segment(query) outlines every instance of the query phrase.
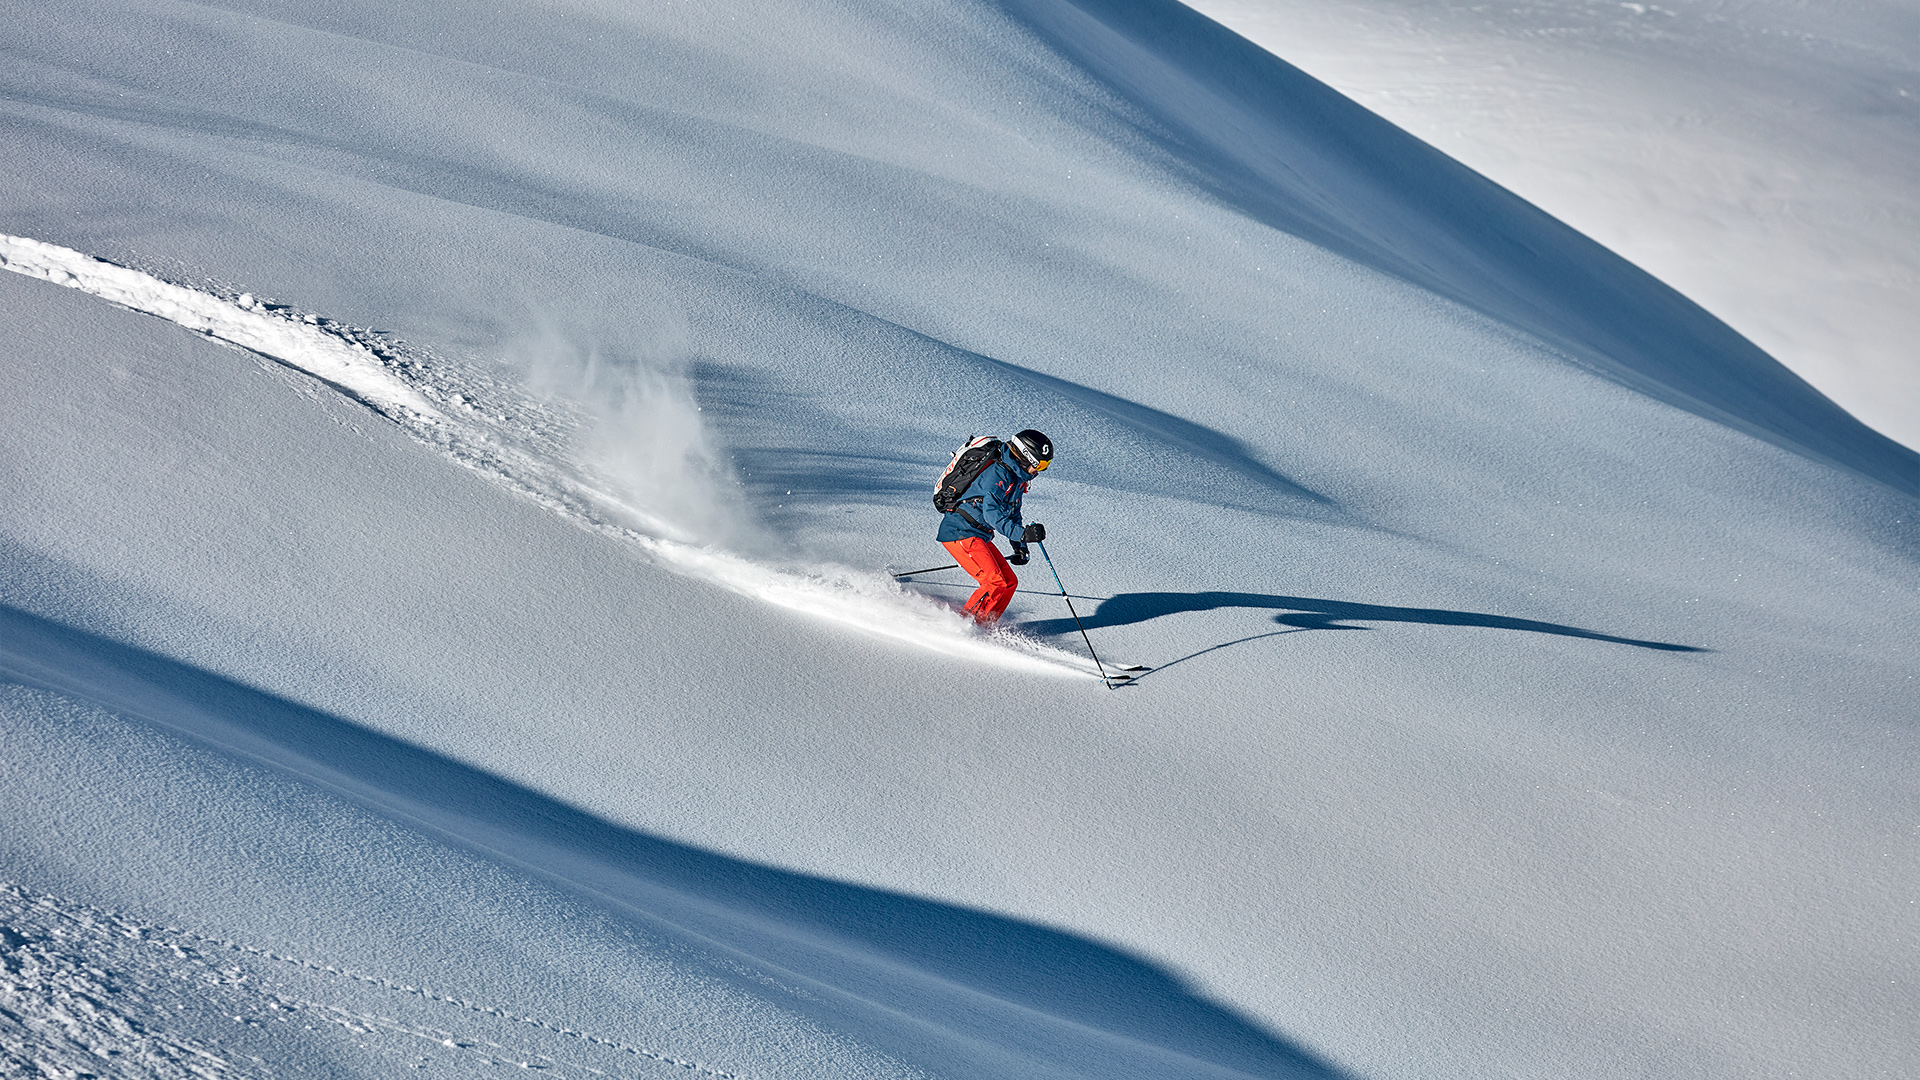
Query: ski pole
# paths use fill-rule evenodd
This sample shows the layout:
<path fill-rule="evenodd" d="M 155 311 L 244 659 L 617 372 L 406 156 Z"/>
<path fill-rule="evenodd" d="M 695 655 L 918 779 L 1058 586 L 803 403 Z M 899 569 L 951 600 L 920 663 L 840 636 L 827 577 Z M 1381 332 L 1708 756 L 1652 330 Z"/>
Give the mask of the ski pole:
<path fill-rule="evenodd" d="M 1078 617 L 1077 613 L 1045 546 L 1043 541 L 1035 541 L 1055 578 L 1061 596 L 1066 602 L 1077 627 L 1080 631 L 1105 685 L 1109 690 L 1113 689 L 1113 681 L 1109 676 L 1093 647 L 1085 629 Z"/>
<path fill-rule="evenodd" d="M 958 564 L 946 564 L 948 565 L 907 572 L 892 575 L 896 580 L 937 571 L 958 568 Z"/>

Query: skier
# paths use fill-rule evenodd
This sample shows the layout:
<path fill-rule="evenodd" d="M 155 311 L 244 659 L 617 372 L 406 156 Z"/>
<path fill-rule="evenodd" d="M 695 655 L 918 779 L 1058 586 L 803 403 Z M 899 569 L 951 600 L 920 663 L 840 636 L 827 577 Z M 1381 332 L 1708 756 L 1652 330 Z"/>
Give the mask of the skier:
<path fill-rule="evenodd" d="M 1030 479 L 1049 467 L 1054 451 L 1050 440 L 1041 432 L 1027 428 L 1004 442 L 998 457 L 965 488 L 953 510 L 943 513 L 937 539 L 979 586 L 963 609 L 984 627 L 997 622 L 1015 594 L 1018 580 L 1009 565 L 1026 565 L 1030 543 L 1045 541 L 1045 528 L 1039 524 L 1022 524 L 1022 502 Z M 990 539 L 996 530 L 1012 542 L 1012 557 L 1003 557 Z"/>

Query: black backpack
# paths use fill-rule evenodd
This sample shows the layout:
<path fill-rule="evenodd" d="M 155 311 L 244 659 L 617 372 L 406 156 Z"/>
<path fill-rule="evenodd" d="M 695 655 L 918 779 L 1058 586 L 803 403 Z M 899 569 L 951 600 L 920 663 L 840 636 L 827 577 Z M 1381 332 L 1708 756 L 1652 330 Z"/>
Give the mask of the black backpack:
<path fill-rule="evenodd" d="M 1002 441 L 987 435 L 971 439 L 956 451 L 948 466 L 941 474 L 935 486 L 933 501 L 935 509 L 943 513 L 959 512 L 965 514 L 960 508 L 960 502 L 968 488 L 990 467 L 999 459 L 1004 445 Z"/>

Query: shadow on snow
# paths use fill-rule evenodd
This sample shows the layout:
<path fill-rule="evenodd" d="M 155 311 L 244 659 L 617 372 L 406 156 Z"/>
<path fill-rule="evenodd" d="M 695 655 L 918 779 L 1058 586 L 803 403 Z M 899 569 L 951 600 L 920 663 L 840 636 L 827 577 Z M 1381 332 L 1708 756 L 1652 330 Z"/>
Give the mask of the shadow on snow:
<path fill-rule="evenodd" d="M 0 677 L 84 699 L 124 717 L 158 725 L 337 792 L 408 828 L 422 828 L 491 859 L 507 858 L 632 918 L 667 927 L 690 953 L 706 957 L 722 977 L 745 963 L 762 973 L 752 986 L 830 1027 L 863 1031 L 887 1052 L 927 1065 L 966 1063 L 991 1073 L 1011 1058 L 1067 1075 L 1244 1076 L 1331 1080 L 1343 1075 L 1311 1054 L 1194 992 L 1176 976 L 1125 952 L 1081 936 L 982 911 L 774 868 L 719 854 L 614 824 L 436 753 L 196 668 L 0 604 Z M 800 989 L 767 990 L 768 980 Z"/>
<path fill-rule="evenodd" d="M 922 356 L 935 375 L 915 386 L 889 387 L 898 417 L 953 417 L 953 403 L 963 401 L 1017 402 L 1025 415 L 1042 417 L 1057 445 L 1101 447 L 1101 453 L 1072 458 L 1072 478 L 1088 485 L 1313 520 L 1344 520 L 1347 512 L 1335 501 L 1266 465 L 1255 448 L 1227 433 L 1097 389 L 957 347 L 861 312 L 894 351 Z M 845 403 L 866 393 L 855 386 L 793 385 L 771 374 L 709 358 L 692 362 L 688 372 L 706 419 L 731 449 L 735 465 L 757 508 L 773 517 L 786 497 L 887 502 L 929 494 L 949 451 L 969 435 L 996 432 L 1007 417 L 976 417 L 979 427 L 956 426 L 942 434 L 892 425 L 884 438 L 845 412 Z M 787 418 L 778 429 L 769 429 L 769 416 Z"/>
<path fill-rule="evenodd" d="M 1364 630 L 1351 622 L 1391 622 L 1513 630 L 1600 641 L 1668 652 L 1710 652 L 1702 647 L 1627 638 L 1549 622 L 1462 611 L 1390 606 L 1322 599 L 1238 592 L 1210 591 L 1189 593 L 1157 592 L 1120 594 L 1102 602 L 1081 620 L 1087 629 L 1130 625 L 1173 614 L 1235 608 L 1278 610 L 1273 622 L 1300 630 Z M 1076 632 L 1071 618 L 1027 622 L 1022 628 L 1037 634 L 1056 635 Z"/>
<path fill-rule="evenodd" d="M 1920 454 L 1868 428 L 1713 315 L 1631 263 L 1284 61 L 1174 0 L 999 0 L 999 5 L 1116 94 L 1123 120 L 1178 162 L 1190 181 L 1255 220 L 1469 307 L 1562 350 L 1583 365 L 1635 390 L 1810 458 L 1841 466 L 1908 495 L 1920 497 Z"/>

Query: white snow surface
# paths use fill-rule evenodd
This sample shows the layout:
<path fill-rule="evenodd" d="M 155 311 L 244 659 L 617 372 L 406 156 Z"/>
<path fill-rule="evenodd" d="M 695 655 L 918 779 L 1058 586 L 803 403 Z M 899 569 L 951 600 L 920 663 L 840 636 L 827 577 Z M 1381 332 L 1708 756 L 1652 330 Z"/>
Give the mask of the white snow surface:
<path fill-rule="evenodd" d="M 1920 217 L 1920 11 L 1903 0 L 1672 0 L 1663 4 L 1602 0 L 1515 0 L 1495 6 L 1458 0 L 1194 0 L 1192 5 L 1608 246 L 1706 307 L 1862 420 L 1913 448 L 1920 443 Z"/>
<path fill-rule="evenodd" d="M 957 1077 L 1912 1076 L 1919 953 L 1920 457 L 1873 432 L 1667 285 L 1188 8 L 1146 0 L 673 4 L 64 3 L 11 4 L 0 27 L 0 235 L 0 413 L 0 1058 L 7 1075 Z M 949 609 L 967 590 L 952 572 L 895 585 L 888 572 L 943 564 L 927 502 L 934 472 L 967 435 L 1033 426 L 1060 448 L 1026 503 L 1102 657 L 1154 665 L 1130 686 L 1103 690 L 1044 561 L 1026 566 L 1007 633 L 975 634 Z"/>

